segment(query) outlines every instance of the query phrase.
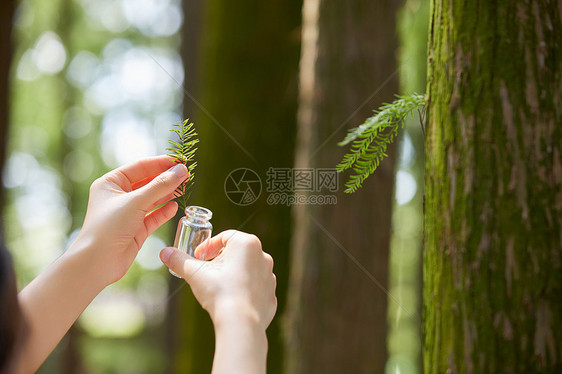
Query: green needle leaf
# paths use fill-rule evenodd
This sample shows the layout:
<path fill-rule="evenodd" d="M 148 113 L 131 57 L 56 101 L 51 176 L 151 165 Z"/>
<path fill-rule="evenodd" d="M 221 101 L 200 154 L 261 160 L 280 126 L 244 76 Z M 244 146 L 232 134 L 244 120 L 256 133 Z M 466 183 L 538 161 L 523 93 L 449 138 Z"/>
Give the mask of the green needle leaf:
<path fill-rule="evenodd" d="M 336 167 L 337 171 L 342 172 L 351 168 L 355 173 L 345 184 L 344 192 L 351 193 L 360 188 L 365 179 L 377 169 L 381 161 L 388 156 L 386 152 L 388 145 L 392 143 L 398 134 L 398 130 L 404 126 L 404 121 L 416 111 L 423 118 L 424 95 L 413 94 L 405 96 L 397 96 L 397 100 L 391 103 L 386 103 L 378 109 L 374 111 L 374 115 L 366 120 L 363 124 L 349 131 L 346 138 L 337 145 L 344 146 L 351 143 L 350 150 Z"/>
<path fill-rule="evenodd" d="M 194 182 L 194 175 L 193 171 L 197 164 L 194 160 L 195 152 L 198 149 L 194 147 L 199 141 L 194 128 L 194 124 L 189 122 L 188 118 L 180 124 L 174 124 L 173 129 L 169 130 L 176 135 L 178 139 L 177 140 L 169 140 L 170 147 L 165 149 L 171 153 L 167 154 L 177 162 L 185 164 L 190 174 L 186 181 L 175 190 L 175 197 L 178 204 L 184 211 L 187 206 L 188 201 Z"/>

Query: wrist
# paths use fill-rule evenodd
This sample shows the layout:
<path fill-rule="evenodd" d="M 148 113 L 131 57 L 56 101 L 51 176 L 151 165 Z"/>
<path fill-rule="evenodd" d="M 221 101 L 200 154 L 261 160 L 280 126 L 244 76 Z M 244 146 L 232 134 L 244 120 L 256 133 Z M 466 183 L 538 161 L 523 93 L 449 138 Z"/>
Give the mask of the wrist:
<path fill-rule="evenodd" d="M 107 286 L 113 282 L 111 271 L 109 264 L 99 255 L 100 251 L 96 249 L 94 242 L 85 237 L 79 236 L 76 240 L 61 257 L 62 260 L 69 263 L 73 267 L 75 271 L 79 271 L 83 279 L 87 279 L 91 284 L 92 288 L 97 289 L 99 293 Z"/>
<path fill-rule="evenodd" d="M 265 327 L 262 327 L 261 320 L 257 311 L 250 303 L 236 298 L 224 298 L 215 304 L 210 314 L 216 328 L 222 326 L 229 326 L 233 321 L 241 322 L 248 326 L 252 327 L 253 329 L 265 331 Z"/>
<path fill-rule="evenodd" d="M 268 344 L 265 328 L 258 315 L 248 304 L 233 300 L 223 300 L 212 317 L 215 329 L 215 356 L 212 373 L 236 373 L 265 373 L 267 356 Z"/>

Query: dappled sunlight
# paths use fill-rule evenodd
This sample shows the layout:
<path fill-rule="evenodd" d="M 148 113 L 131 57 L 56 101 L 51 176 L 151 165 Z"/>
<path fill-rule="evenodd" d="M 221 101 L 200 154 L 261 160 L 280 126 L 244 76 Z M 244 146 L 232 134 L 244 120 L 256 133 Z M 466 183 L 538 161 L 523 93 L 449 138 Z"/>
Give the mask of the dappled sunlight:
<path fill-rule="evenodd" d="M 5 208 L 6 242 L 14 255 L 20 286 L 25 285 L 58 257 L 76 238 L 79 233 L 90 183 L 110 169 L 145 157 L 165 153 L 171 124 L 181 121 L 182 89 L 184 74 L 182 62 L 177 50 L 177 34 L 183 22 L 180 1 L 78 0 L 69 2 L 66 11 L 74 15 L 62 29 L 54 16 L 59 6 L 35 0 L 22 0 L 15 16 L 15 36 L 18 41 L 13 70 L 14 103 L 9 143 L 12 147 L 4 172 L 4 185 L 8 190 L 8 200 Z M 122 361 L 106 362 L 98 346 L 103 341 L 141 336 L 140 345 L 130 347 L 129 354 L 148 351 L 148 340 L 143 343 L 148 327 L 161 325 L 164 321 L 168 291 L 167 275 L 159 258 L 159 250 L 169 243 L 170 234 L 164 228 L 146 241 L 131 270 L 117 287 L 108 287 L 90 305 L 79 320 L 83 333 L 82 341 L 90 347 L 82 359 L 92 368 L 103 367 L 113 372 L 122 372 Z M 48 372 L 62 357 L 55 352 L 40 372 Z M 152 360 L 160 356 L 146 355 Z M 144 363 L 149 369 L 154 364 Z"/>
<path fill-rule="evenodd" d="M 399 205 L 405 204 L 412 200 L 416 193 L 417 189 L 417 185 L 415 180 L 413 176 L 409 173 L 405 171 L 399 170 L 396 175 L 396 200 Z"/>
<path fill-rule="evenodd" d="M 32 49 L 28 49 L 23 55 L 17 68 L 17 77 L 23 80 L 30 81 L 36 79 L 42 74 L 55 74 L 61 71 L 65 65 L 67 57 L 65 49 L 58 35 L 51 31 L 45 31 L 38 39 L 35 45 Z"/>

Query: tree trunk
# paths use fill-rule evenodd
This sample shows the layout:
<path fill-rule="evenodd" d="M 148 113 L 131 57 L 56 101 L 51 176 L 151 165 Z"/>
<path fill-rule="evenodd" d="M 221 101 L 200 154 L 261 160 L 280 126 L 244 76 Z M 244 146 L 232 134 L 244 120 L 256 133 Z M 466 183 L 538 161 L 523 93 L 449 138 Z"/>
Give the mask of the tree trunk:
<path fill-rule="evenodd" d="M 191 373 L 188 369 L 197 358 L 193 350 L 200 351 L 200 347 L 195 348 L 191 347 L 200 328 L 207 330 L 209 321 L 205 316 L 200 317 L 198 322 L 193 324 L 197 319 L 193 314 L 199 310 L 193 310 L 195 306 L 192 300 L 193 296 L 189 291 L 187 296 L 183 290 L 186 286 L 184 280 L 170 276 L 166 323 L 166 351 L 168 355 L 167 368 L 161 372 L 172 373 Z M 183 111 L 185 119 L 192 116 L 196 107 L 189 95 L 197 96 L 198 88 L 199 60 L 201 45 L 201 32 L 203 23 L 204 5 L 203 0 L 182 0 L 182 6 L 184 21 L 181 31 L 181 44 L 180 51 L 184 67 L 184 88 L 187 93 L 183 99 Z M 208 343 L 207 347 L 211 352 L 201 352 L 205 356 L 198 358 L 205 361 L 212 358 L 212 343 Z M 174 223 L 185 213 L 178 210 Z M 173 231 L 170 239 L 171 243 L 176 235 Z M 201 327 L 201 318 L 204 318 L 205 325 Z"/>
<path fill-rule="evenodd" d="M 5 162 L 8 131 L 9 125 L 9 85 L 10 69 L 12 61 L 12 35 L 13 17 L 15 9 L 15 0 L 5 0 L 0 5 L 0 207 L 4 207 L 3 192 L 3 181 L 2 170 Z M 0 218 L 0 235 L 3 235 L 3 222 Z"/>
<path fill-rule="evenodd" d="M 194 120 L 200 139 L 194 192 L 191 198 L 191 204 L 205 206 L 213 211 L 214 234 L 230 228 L 251 232 L 261 238 L 263 249 L 274 256 L 277 277 L 278 315 L 283 313 L 287 281 L 290 232 L 290 208 L 286 206 L 271 206 L 266 203 L 266 173 L 269 167 L 289 167 L 293 164 L 296 124 L 299 50 L 300 0 L 247 1 L 242 4 L 226 0 L 214 0 L 205 3 L 203 28 L 199 55 L 194 55 L 197 45 L 184 45 L 183 54 L 186 71 L 186 116 Z M 186 342 L 176 354 L 173 372 L 198 373 L 210 372 L 214 346 L 214 336 L 210 319 L 189 293 L 180 292 L 177 316 L 184 321 L 177 331 L 176 341 Z M 262 194 L 256 202 L 247 206 L 239 206 L 230 201 L 225 193 L 225 180 L 231 171 L 243 167 L 253 169 L 262 179 Z M 268 373 L 280 373 L 283 366 L 283 348 L 279 318 L 275 318 L 268 330 L 269 348 Z M 187 28 L 183 31 L 186 43 L 191 36 L 184 34 L 191 31 Z M 195 74 L 200 77 L 194 86 Z M 184 7 L 187 16 L 190 9 Z"/>
<path fill-rule="evenodd" d="M 562 5 L 559 1 L 525 2 L 512 0 L 471 2 L 433 0 L 429 43 L 428 98 L 429 120 L 427 132 L 424 274 L 424 364 L 426 373 L 562 372 L 562 163 L 562 50 L 560 45 Z"/>
<path fill-rule="evenodd" d="M 65 172 L 63 164 L 75 149 L 80 149 L 79 144 L 73 144 L 73 140 L 62 132 L 59 134 L 57 151 L 59 170 L 62 183 L 62 189 L 67 197 L 67 206 L 71 214 L 72 220 L 67 235 L 71 234 L 74 230 L 79 229 L 82 225 L 87 204 L 89 188 L 83 184 L 71 180 Z M 60 374 L 74 374 L 83 373 L 84 369 L 80 352 L 80 344 L 83 337 L 83 331 L 75 321 L 66 334 L 54 354 L 60 359 Z M 72 41 L 72 34 L 77 31 L 76 22 L 78 12 L 75 3 L 71 0 L 62 0 L 58 3 L 60 18 L 56 24 L 55 30 L 59 36 L 70 58 L 77 50 Z M 62 124 L 65 110 L 79 103 L 80 91 L 69 84 L 65 78 L 67 74 L 68 64 L 56 76 L 58 86 L 55 86 L 61 101 L 61 107 L 57 114 L 58 123 Z"/>
<path fill-rule="evenodd" d="M 352 195 L 344 195 L 340 186 L 336 205 L 296 205 L 293 210 L 295 232 L 292 245 L 291 273 L 287 320 L 287 373 L 384 373 L 386 355 L 388 259 L 394 174 L 394 159 L 390 157 L 381 164 L 376 174 L 369 178 L 360 191 Z M 395 55 L 397 44 L 395 17 L 399 2 L 356 0 L 349 1 L 319 0 L 305 0 L 303 8 L 303 44 L 301 60 L 299 125 L 295 168 L 334 168 L 345 152 L 335 144 L 343 138 L 348 127 L 359 125 L 381 102 L 391 100 L 398 89 Z M 395 146 L 388 150 L 391 156 L 395 153 Z"/>

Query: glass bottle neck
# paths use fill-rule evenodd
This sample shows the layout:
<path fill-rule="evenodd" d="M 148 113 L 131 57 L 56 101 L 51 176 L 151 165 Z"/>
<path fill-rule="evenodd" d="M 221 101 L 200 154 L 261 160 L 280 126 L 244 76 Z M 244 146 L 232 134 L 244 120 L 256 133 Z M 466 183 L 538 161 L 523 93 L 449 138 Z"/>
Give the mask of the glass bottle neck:
<path fill-rule="evenodd" d="M 186 218 L 191 222 L 198 224 L 203 224 L 208 223 L 212 216 L 212 212 L 208 209 L 202 207 L 196 206 L 190 206 L 185 209 Z"/>

